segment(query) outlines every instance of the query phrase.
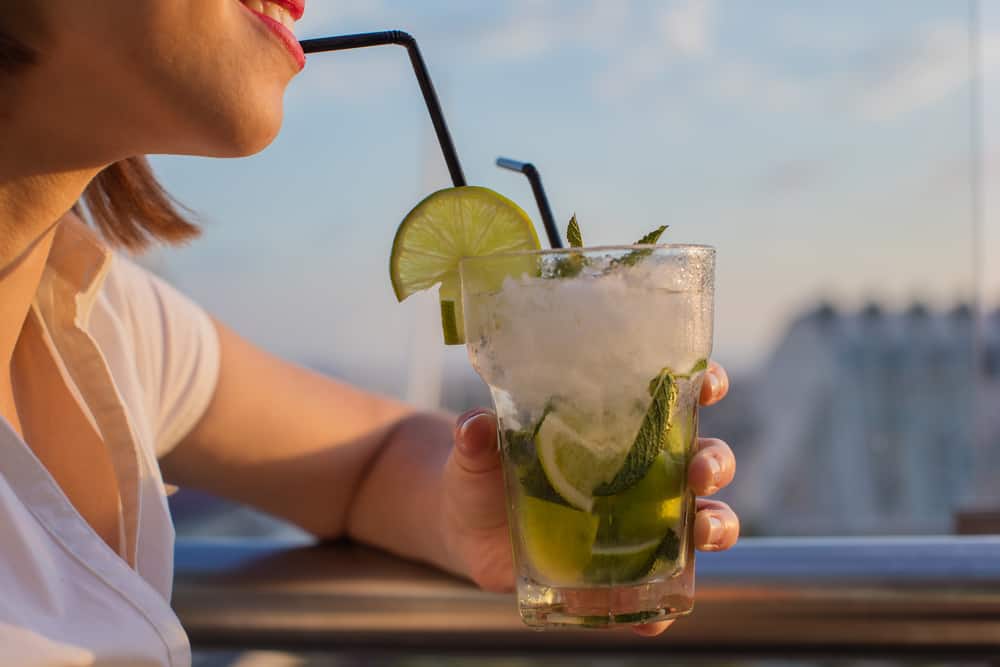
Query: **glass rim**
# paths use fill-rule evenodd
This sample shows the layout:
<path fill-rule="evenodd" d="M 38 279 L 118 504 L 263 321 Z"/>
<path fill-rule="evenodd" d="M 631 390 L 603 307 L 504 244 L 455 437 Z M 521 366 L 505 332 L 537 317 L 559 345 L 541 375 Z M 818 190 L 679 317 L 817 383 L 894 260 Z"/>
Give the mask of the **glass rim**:
<path fill-rule="evenodd" d="M 459 259 L 460 265 L 468 262 L 495 259 L 507 259 L 519 257 L 538 257 L 564 255 L 576 253 L 646 250 L 706 251 L 714 254 L 717 250 L 714 246 L 702 244 L 669 243 L 671 244 L 640 244 L 585 246 L 584 247 L 544 248 L 538 249 L 509 251 L 472 256 L 464 256 Z"/>

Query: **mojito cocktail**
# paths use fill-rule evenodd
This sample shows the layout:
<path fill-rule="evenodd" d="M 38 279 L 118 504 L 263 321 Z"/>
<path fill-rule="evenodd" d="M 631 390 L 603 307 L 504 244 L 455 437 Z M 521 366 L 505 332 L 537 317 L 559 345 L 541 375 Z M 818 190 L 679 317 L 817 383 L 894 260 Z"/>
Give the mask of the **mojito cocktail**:
<path fill-rule="evenodd" d="M 646 622 L 674 617 L 691 611 L 694 585 L 693 529 L 694 499 L 687 488 L 686 471 L 697 431 L 698 397 L 712 342 L 714 249 L 703 246 L 630 246 L 495 254 L 462 259 L 460 271 L 467 349 L 475 369 L 490 387 L 498 418 L 521 617 L 532 626 L 571 625 L 603 626 Z"/>

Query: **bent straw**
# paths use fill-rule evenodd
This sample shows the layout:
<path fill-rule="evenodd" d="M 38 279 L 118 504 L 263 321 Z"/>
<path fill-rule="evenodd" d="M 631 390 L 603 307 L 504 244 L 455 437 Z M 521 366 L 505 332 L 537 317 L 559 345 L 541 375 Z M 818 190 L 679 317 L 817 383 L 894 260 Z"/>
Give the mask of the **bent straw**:
<path fill-rule="evenodd" d="M 415 39 L 406 32 L 395 30 L 347 35 L 304 40 L 300 43 L 305 53 L 318 53 L 393 44 L 404 46 L 408 53 L 417 80 L 422 93 L 453 183 L 455 187 L 465 186 L 466 182 L 456 150 L 450 134 L 435 90 L 425 63 Z"/>
<path fill-rule="evenodd" d="M 562 248 L 563 244 L 549 204 L 548 198 L 542 185 L 540 174 L 535 166 L 531 163 L 522 162 L 503 157 L 499 157 L 496 162 L 497 166 L 524 174 L 529 181 L 552 249 Z"/>
<path fill-rule="evenodd" d="M 404 46 L 407 50 L 416 78 L 424 99 L 454 186 L 459 187 L 466 185 L 466 180 L 437 95 L 424 60 L 414 37 L 404 31 L 392 30 L 303 40 L 300 43 L 305 53 L 319 53 L 394 44 Z M 551 247 L 557 249 L 563 247 L 538 171 L 533 164 L 500 158 L 496 161 L 499 166 L 521 172 L 527 177 L 531 185 Z"/>

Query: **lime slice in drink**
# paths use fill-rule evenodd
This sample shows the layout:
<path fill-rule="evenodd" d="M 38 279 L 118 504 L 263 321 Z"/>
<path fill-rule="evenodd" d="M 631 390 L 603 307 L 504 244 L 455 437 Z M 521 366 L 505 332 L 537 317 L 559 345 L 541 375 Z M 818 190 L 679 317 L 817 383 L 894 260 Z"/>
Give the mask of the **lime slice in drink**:
<path fill-rule="evenodd" d="M 672 531 L 678 534 L 683 495 L 683 464 L 662 453 L 656 459 L 645 476 L 636 484 L 620 494 L 595 498 L 593 513 L 600 518 L 592 559 L 585 573 L 587 580 L 593 583 L 620 583 L 646 576 L 656 563 L 655 557 L 665 537 Z"/>
<path fill-rule="evenodd" d="M 652 541 L 658 543 L 670 529 L 677 531 L 681 512 L 684 472 L 684 464 L 661 452 L 657 457 L 647 473 L 638 483 L 620 494 L 597 498 L 593 508 L 594 513 L 601 517 L 597 541 L 599 547 L 630 545 L 642 545 Z"/>
<path fill-rule="evenodd" d="M 589 512 L 594 504 L 593 490 L 614 477 L 621 465 L 625 452 L 616 453 L 608 447 L 602 447 L 600 443 L 588 440 L 583 430 L 572 428 L 559 414 L 549 413 L 543 421 L 536 436 L 536 448 L 538 459 L 550 484 L 563 499 L 575 508 Z"/>
<path fill-rule="evenodd" d="M 655 561 L 655 554 L 662 540 L 656 539 L 642 544 L 610 547 L 594 546 L 592 553 L 592 557 L 584 572 L 584 578 L 590 583 L 609 584 L 630 582 L 645 576 L 650 570 Z"/>
<path fill-rule="evenodd" d="M 545 582 L 556 585 L 580 583 L 584 570 L 591 559 L 591 549 L 598 529 L 598 520 L 596 516 L 558 504 L 530 497 L 523 497 L 519 500 L 521 537 L 532 567 Z"/>
<path fill-rule="evenodd" d="M 437 191 L 423 200 L 405 217 L 396 232 L 390 260 L 390 275 L 396 297 L 401 301 L 414 293 L 440 284 L 441 312 L 445 343 L 460 344 L 464 342 L 464 327 L 458 265 L 460 258 L 523 250 L 536 250 L 540 248 L 538 236 L 530 219 L 524 211 L 513 202 L 494 191 L 482 187 L 467 186 Z M 534 258 L 526 257 L 513 264 L 505 262 L 499 274 L 481 277 L 498 289 L 507 275 L 520 275 L 521 270 L 533 270 L 537 264 Z"/>

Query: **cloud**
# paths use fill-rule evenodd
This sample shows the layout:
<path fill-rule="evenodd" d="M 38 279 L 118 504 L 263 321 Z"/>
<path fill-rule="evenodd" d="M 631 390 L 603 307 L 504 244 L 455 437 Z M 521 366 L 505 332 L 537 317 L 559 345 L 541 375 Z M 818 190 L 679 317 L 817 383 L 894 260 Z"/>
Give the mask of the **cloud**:
<path fill-rule="evenodd" d="M 489 60 L 525 60 L 548 54 L 569 46 L 579 46 L 600 50 L 614 50 L 625 31 L 631 11 L 631 2 L 594 0 L 588 3 L 576 3 L 569 5 L 572 9 L 568 11 L 550 0 L 522 0 L 514 4 L 514 8 L 505 20 L 481 34 L 479 40 L 479 52 Z"/>
<path fill-rule="evenodd" d="M 671 57 L 661 46 L 651 43 L 637 45 L 624 51 L 619 58 L 596 76 L 593 83 L 595 91 L 601 99 L 612 100 L 630 97 L 645 84 L 655 80 L 667 70 Z"/>
<path fill-rule="evenodd" d="M 349 55 L 311 56 L 308 65 L 308 75 L 293 82 L 293 90 L 296 99 L 307 99 L 314 104 L 316 97 L 334 98 L 341 101 L 357 103 L 384 96 L 386 91 L 396 89 L 405 78 L 411 77 L 410 66 L 404 51 L 392 47 L 378 50 L 368 50 Z"/>
<path fill-rule="evenodd" d="M 657 25 L 666 45 L 672 51 L 684 57 L 700 57 L 709 54 L 713 45 L 715 16 L 715 9 L 712 0 L 687 0 L 683 3 L 662 8 L 656 20 Z"/>
<path fill-rule="evenodd" d="M 388 13 L 382 0 L 312 0 L 307 3 L 306 11 L 296 31 L 301 37 L 320 36 L 345 32 L 345 25 L 360 21 L 372 21 L 385 18 Z"/>
<path fill-rule="evenodd" d="M 668 71 L 672 65 L 684 61 L 700 61 L 712 55 L 716 27 L 714 5 L 711 0 L 683 0 L 660 8 L 642 24 L 638 38 L 634 44 L 621 44 L 610 65 L 595 77 L 593 87 L 598 97 L 607 100 L 623 99 L 630 96 L 647 84 L 656 80 Z"/>
<path fill-rule="evenodd" d="M 773 37 L 769 36 L 783 50 L 794 52 L 805 50 L 811 52 L 836 56 L 857 51 L 865 46 L 871 38 L 869 31 L 873 26 L 865 23 L 865 17 L 846 13 L 837 17 L 835 24 L 831 24 L 830 19 L 819 19 L 809 11 L 808 5 L 802 5 L 802 12 L 784 12 L 769 18 Z"/>
<path fill-rule="evenodd" d="M 822 90 L 823 82 L 819 81 L 784 76 L 766 67 L 750 62 L 730 61 L 715 65 L 703 80 L 703 87 L 709 94 L 726 101 L 751 102 L 767 111 L 788 111 L 797 110 L 807 103 L 815 99 Z"/>
<path fill-rule="evenodd" d="M 870 51 L 861 61 L 861 68 L 850 73 L 847 83 L 848 94 L 858 115 L 866 119 L 880 121 L 894 118 L 937 102 L 949 96 L 969 81 L 971 73 L 969 58 L 969 33 L 966 25 L 960 23 L 943 22 L 926 26 L 906 44 Z M 982 41 L 982 62 L 984 74 L 993 72 L 1000 64 L 1000 34 L 985 34 Z"/>
<path fill-rule="evenodd" d="M 831 166 L 827 161 L 816 158 L 810 159 L 798 159 L 782 161 L 769 166 L 765 169 L 758 182 L 758 188 L 761 193 L 770 196 L 776 195 L 781 196 L 799 193 L 811 189 L 827 180 Z"/>
<path fill-rule="evenodd" d="M 771 65 L 735 60 L 712 63 L 703 80 L 704 90 L 720 99 L 748 103 L 768 111 L 794 111 L 806 106 L 843 109 L 854 117 L 873 122 L 885 122 L 930 106 L 956 93 L 970 80 L 968 28 L 965 24 L 943 21 L 925 25 L 904 39 L 889 43 L 868 43 L 851 52 L 847 51 L 828 69 L 809 76 L 788 74 Z M 987 33 L 982 36 L 982 62 L 984 78 L 988 78 L 1000 71 L 1000 33 Z"/>
<path fill-rule="evenodd" d="M 561 37 L 551 24 L 543 16 L 522 16 L 486 33 L 480 42 L 482 53 L 491 59 L 502 60 L 514 60 L 534 58 L 555 49 Z"/>

